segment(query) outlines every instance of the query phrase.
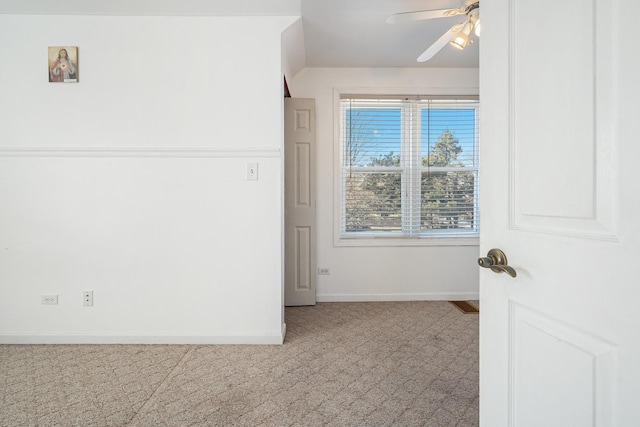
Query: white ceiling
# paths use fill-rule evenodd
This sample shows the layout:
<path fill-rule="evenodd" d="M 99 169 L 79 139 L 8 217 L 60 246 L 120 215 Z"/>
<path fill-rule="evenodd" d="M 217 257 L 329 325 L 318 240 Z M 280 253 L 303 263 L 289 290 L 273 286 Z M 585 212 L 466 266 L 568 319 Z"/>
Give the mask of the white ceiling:
<path fill-rule="evenodd" d="M 48 14 L 95 15 L 114 15 L 169 16 L 173 15 L 184 16 L 261 16 L 282 15 L 286 16 L 299 15 L 301 0 L 0 0 L 0 13 Z"/>
<path fill-rule="evenodd" d="M 416 58 L 454 24 L 465 21 L 465 16 L 454 17 L 392 25 L 385 23 L 385 19 L 390 15 L 396 13 L 420 10 L 460 8 L 464 0 L 301 0 L 301 9 L 304 32 L 306 59 L 306 66 L 311 67 L 450 67 L 477 68 L 479 64 L 479 43 L 476 37 L 473 44 L 462 51 L 447 45 L 432 59 L 423 63 L 416 62 Z"/>
<path fill-rule="evenodd" d="M 461 51 L 448 45 L 432 59 L 424 63 L 417 63 L 416 58 L 454 24 L 465 20 L 463 16 L 391 25 L 384 22 L 390 14 L 410 11 L 436 9 L 459 8 L 465 0 L 0 0 L 0 13 L 71 14 L 171 15 L 271 15 L 302 16 L 306 63 L 306 67 L 453 67 L 478 68 L 479 41 Z"/>

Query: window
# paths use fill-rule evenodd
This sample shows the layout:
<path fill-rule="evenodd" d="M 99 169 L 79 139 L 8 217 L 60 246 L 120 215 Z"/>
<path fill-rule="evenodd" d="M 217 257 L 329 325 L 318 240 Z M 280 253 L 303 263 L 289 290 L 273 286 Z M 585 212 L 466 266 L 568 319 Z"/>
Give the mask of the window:
<path fill-rule="evenodd" d="M 377 237 L 427 238 L 444 237 L 478 237 L 478 100 L 472 99 L 409 99 L 405 97 L 374 99 L 352 96 L 340 100 L 340 238 Z"/>

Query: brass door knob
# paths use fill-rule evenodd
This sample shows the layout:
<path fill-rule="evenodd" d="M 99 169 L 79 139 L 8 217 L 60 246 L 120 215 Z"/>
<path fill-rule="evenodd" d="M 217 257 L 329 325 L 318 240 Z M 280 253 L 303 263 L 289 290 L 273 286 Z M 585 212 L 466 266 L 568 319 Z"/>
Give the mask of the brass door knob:
<path fill-rule="evenodd" d="M 486 268 L 490 268 L 493 272 L 500 273 L 506 273 L 513 277 L 517 276 L 516 270 L 506 264 L 508 263 L 506 256 L 502 250 L 494 248 L 489 251 L 486 257 L 482 257 L 478 259 L 478 264 L 482 267 Z"/>

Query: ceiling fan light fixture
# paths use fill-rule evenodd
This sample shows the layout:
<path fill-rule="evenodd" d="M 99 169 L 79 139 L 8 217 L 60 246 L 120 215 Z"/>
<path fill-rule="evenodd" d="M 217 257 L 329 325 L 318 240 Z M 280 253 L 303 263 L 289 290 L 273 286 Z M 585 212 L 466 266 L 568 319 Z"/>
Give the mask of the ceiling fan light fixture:
<path fill-rule="evenodd" d="M 387 18 L 386 22 L 391 24 L 395 23 L 446 18 L 466 15 L 468 20 L 455 24 L 434 42 L 421 54 L 417 58 L 417 62 L 425 62 L 432 58 L 448 44 L 450 44 L 458 49 L 463 49 L 474 42 L 471 38 L 471 32 L 475 29 L 475 35 L 480 36 L 480 0 L 458 0 L 465 3 L 458 9 L 439 9 L 397 13 L 392 15 Z"/>
<path fill-rule="evenodd" d="M 481 29 L 481 24 L 479 19 L 478 19 L 475 24 L 474 28 L 474 32 L 477 37 L 480 37 Z"/>
<path fill-rule="evenodd" d="M 465 48 L 468 45 L 469 39 L 467 35 L 461 32 L 457 33 L 456 33 L 450 42 L 451 45 L 461 50 Z"/>
<path fill-rule="evenodd" d="M 474 24 L 469 19 L 464 25 L 460 31 L 455 33 L 453 37 L 450 42 L 451 45 L 461 50 L 465 48 L 470 42 L 469 35 Z"/>

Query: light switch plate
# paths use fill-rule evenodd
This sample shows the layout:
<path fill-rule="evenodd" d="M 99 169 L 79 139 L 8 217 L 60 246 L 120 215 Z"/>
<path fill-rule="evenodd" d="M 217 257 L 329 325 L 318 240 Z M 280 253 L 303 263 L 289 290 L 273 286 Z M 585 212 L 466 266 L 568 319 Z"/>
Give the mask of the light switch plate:
<path fill-rule="evenodd" d="M 247 180 L 258 180 L 258 163 L 256 162 L 251 162 L 247 163 Z"/>

